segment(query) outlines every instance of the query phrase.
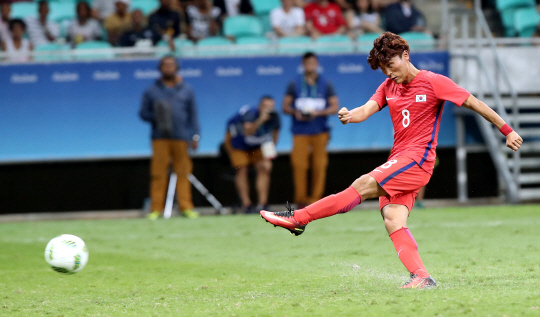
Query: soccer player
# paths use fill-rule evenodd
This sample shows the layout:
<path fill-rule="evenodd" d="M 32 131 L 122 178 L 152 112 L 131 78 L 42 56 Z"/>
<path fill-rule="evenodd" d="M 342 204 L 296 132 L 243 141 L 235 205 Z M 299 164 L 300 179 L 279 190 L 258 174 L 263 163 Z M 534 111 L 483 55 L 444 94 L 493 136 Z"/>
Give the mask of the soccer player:
<path fill-rule="evenodd" d="M 410 280 L 401 288 L 425 288 L 437 285 L 426 269 L 419 255 L 417 244 L 407 226 L 407 220 L 419 189 L 429 182 L 435 162 L 435 152 L 440 120 L 444 102 L 448 101 L 475 111 L 497 127 L 507 137 L 506 145 L 514 151 L 519 149 L 523 141 L 521 137 L 509 127 L 499 115 L 481 101 L 446 77 L 429 71 L 419 70 L 411 63 L 408 44 L 402 37 L 386 31 L 376 39 L 367 61 L 373 70 L 380 68 L 388 78 L 381 84 L 369 101 L 362 106 L 351 110 L 343 108 L 337 113 L 342 124 L 362 122 L 378 111 L 388 106 L 394 129 L 394 144 L 387 162 L 357 179 L 344 191 L 326 197 L 304 208 L 294 211 L 288 204 L 287 211 L 275 212 L 261 211 L 261 216 L 267 221 L 276 226 L 281 226 L 297 236 L 303 233 L 307 224 L 315 220 L 347 212 L 366 199 L 379 197 L 380 208 L 385 226 L 397 252 L 399 258 L 410 273 Z"/>

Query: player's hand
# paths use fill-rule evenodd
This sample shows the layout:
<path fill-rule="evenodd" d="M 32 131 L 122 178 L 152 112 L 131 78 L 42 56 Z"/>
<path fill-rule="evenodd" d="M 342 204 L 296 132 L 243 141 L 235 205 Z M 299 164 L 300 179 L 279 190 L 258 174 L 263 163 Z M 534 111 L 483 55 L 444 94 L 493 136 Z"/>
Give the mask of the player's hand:
<path fill-rule="evenodd" d="M 346 124 L 350 122 L 352 118 L 352 113 L 345 107 L 344 107 L 340 109 L 338 113 L 338 117 L 342 124 Z"/>
<path fill-rule="evenodd" d="M 523 139 L 514 131 L 512 131 L 512 132 L 508 134 L 506 138 L 507 138 L 506 144 L 507 146 L 508 147 L 514 151 L 517 151 L 521 146 L 523 142 Z"/>

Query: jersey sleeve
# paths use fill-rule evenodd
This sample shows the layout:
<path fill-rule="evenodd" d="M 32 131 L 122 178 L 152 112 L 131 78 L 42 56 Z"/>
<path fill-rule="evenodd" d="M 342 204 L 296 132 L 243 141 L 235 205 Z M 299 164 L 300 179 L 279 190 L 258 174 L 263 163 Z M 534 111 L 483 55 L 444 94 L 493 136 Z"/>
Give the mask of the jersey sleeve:
<path fill-rule="evenodd" d="M 379 86 L 374 94 L 370 99 L 370 100 L 376 101 L 379 107 L 379 110 L 381 110 L 387 105 L 386 101 L 385 88 L 386 81 Z"/>
<path fill-rule="evenodd" d="M 457 106 L 461 106 L 471 94 L 465 89 L 461 87 L 454 82 L 449 78 L 442 75 L 437 74 L 431 78 L 431 83 L 433 87 L 435 94 L 438 99 L 443 100 L 449 101 L 457 105 Z"/>

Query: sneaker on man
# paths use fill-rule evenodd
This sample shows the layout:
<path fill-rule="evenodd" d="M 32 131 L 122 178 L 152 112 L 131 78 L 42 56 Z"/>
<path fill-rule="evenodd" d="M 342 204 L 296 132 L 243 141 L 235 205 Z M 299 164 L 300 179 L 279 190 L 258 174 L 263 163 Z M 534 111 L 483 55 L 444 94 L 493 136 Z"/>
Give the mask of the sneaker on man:
<path fill-rule="evenodd" d="M 199 212 L 196 211 L 191 209 L 186 209 L 188 210 L 183 210 L 182 213 L 184 216 L 190 219 L 194 219 L 199 217 L 200 216 Z"/>
<path fill-rule="evenodd" d="M 434 287 L 436 286 L 436 282 L 430 275 L 426 278 L 418 277 L 420 276 L 411 273 L 410 280 L 402 286 L 399 288 L 401 288 L 424 289 Z"/>
<path fill-rule="evenodd" d="M 287 211 L 273 212 L 262 210 L 260 212 L 261 217 L 267 221 L 275 226 L 279 226 L 286 229 L 290 231 L 291 234 L 298 236 L 304 232 L 306 226 L 301 225 L 295 220 L 294 215 L 294 211 L 288 202 L 286 205 Z"/>
<path fill-rule="evenodd" d="M 147 215 L 147 218 L 150 220 L 156 220 L 161 216 L 161 212 L 159 211 L 153 211 L 151 212 Z"/>

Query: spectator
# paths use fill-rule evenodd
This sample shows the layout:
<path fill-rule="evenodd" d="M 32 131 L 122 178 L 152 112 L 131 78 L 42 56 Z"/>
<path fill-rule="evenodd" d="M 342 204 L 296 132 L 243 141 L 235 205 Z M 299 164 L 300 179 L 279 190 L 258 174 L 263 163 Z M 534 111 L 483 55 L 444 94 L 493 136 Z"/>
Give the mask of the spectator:
<path fill-rule="evenodd" d="M 214 36 L 218 34 L 220 29 L 219 20 L 221 13 L 220 7 L 213 6 L 211 0 L 196 0 L 193 5 L 187 6 L 186 11 L 187 30 L 188 36 L 191 40 L 196 41 L 210 36 Z"/>
<path fill-rule="evenodd" d="M 160 8 L 150 15 L 148 22 L 148 26 L 158 33 L 166 39 L 177 37 L 180 33 L 180 25 L 181 21 L 179 13 L 173 9 L 173 5 L 172 0 L 160 0 Z"/>
<path fill-rule="evenodd" d="M 235 16 L 241 14 L 253 14 L 254 12 L 253 8 L 249 0 L 214 0 L 214 5 L 221 9 L 220 23 L 222 23 L 226 17 Z"/>
<path fill-rule="evenodd" d="M 272 160 L 276 155 L 275 145 L 277 141 L 280 125 L 279 117 L 275 109 L 275 102 L 272 96 L 266 95 L 261 98 L 258 107 L 243 106 L 239 112 L 228 121 L 226 137 L 224 144 L 229 155 L 232 166 L 236 169 L 235 184 L 244 209 L 245 213 L 256 213 L 263 209 L 267 210 L 268 197 L 270 184 L 270 179 L 272 167 Z M 257 172 L 256 187 L 258 198 L 258 204 L 256 208 L 252 205 L 250 197 L 249 190 L 248 172 L 250 166 L 254 166 Z"/>
<path fill-rule="evenodd" d="M 48 44 L 53 42 L 59 37 L 60 33 L 60 29 L 59 25 L 55 22 L 48 19 L 49 9 L 48 1 L 42 0 L 38 2 L 38 17 L 28 17 L 24 20 L 26 20 L 27 28 L 29 37 L 34 47 L 41 45 Z"/>
<path fill-rule="evenodd" d="M 9 30 L 9 25 L 11 10 L 11 4 L 9 3 L 2 3 L 0 9 L 0 42 L 1 42 L 9 40 L 11 36 Z"/>
<path fill-rule="evenodd" d="M 334 3 L 330 3 L 329 0 L 317 0 L 317 1 L 309 4 L 304 8 L 307 24 L 307 29 L 310 36 L 314 39 L 322 35 L 335 34 L 343 34 L 346 30 L 346 23 L 339 6 Z"/>
<path fill-rule="evenodd" d="M 128 11 L 130 3 L 130 0 L 115 0 L 116 8 L 116 12 L 110 15 L 105 19 L 104 26 L 107 31 L 108 37 L 108 41 L 114 46 L 118 45 L 120 35 L 124 33 L 131 25 L 131 16 Z"/>
<path fill-rule="evenodd" d="M 193 218 L 198 217 L 198 213 L 193 210 L 191 187 L 188 177 L 192 170 L 192 161 L 188 154 L 188 146 L 195 150 L 198 146 L 199 138 L 199 125 L 193 88 L 178 75 L 179 67 L 177 60 L 171 56 L 167 56 L 161 59 L 159 66 L 161 77 L 145 91 L 142 100 L 142 106 L 140 110 L 140 117 L 151 124 L 152 130 L 152 136 L 153 154 L 151 162 L 151 205 L 152 211 L 149 215 L 149 219 L 154 220 L 160 216 L 164 208 L 168 177 L 168 165 L 172 162 L 174 170 L 178 177 L 177 182 L 177 194 L 181 211 L 186 217 Z"/>
<path fill-rule="evenodd" d="M 339 105 L 339 101 L 334 90 L 333 85 L 318 73 L 319 63 L 316 54 L 309 52 L 303 55 L 302 61 L 304 73 L 289 84 L 283 102 L 283 111 L 292 116 L 293 149 L 291 155 L 295 193 L 295 201 L 300 208 L 312 203 L 321 198 L 324 192 L 324 187 L 328 162 L 328 156 L 326 148 L 329 138 L 328 116 L 337 113 Z M 307 177 L 311 161 L 312 163 L 312 194 L 307 196 Z M 311 149 L 312 160 L 309 159 Z"/>
<path fill-rule="evenodd" d="M 397 34 L 414 31 L 415 32 L 426 32 L 426 21 L 424 15 L 408 0 L 400 0 L 399 2 L 388 5 L 384 11 L 384 16 L 386 23 L 386 30 L 393 33 Z"/>
<path fill-rule="evenodd" d="M 280 37 L 287 36 L 305 35 L 305 24 L 306 24 L 304 12 L 301 8 L 293 7 L 293 0 L 282 0 L 282 7 L 279 7 L 272 10 L 270 14 L 270 19 L 271 25 L 275 33 Z"/>
<path fill-rule="evenodd" d="M 99 21 L 103 21 L 109 16 L 115 12 L 115 1 L 113 0 L 93 0 L 92 3 L 93 8 L 92 13 L 92 17 Z"/>
<path fill-rule="evenodd" d="M 358 31 L 366 33 L 372 32 L 377 33 L 382 33 L 383 31 L 381 27 L 381 21 L 379 13 L 374 10 L 373 5 L 373 0 L 356 0 L 355 9 L 347 12 L 347 20 L 349 27 L 353 32 L 358 33 Z"/>
<path fill-rule="evenodd" d="M 91 9 L 88 3 L 84 2 L 78 2 L 76 8 L 77 14 L 77 18 L 73 20 L 68 28 L 67 33 L 67 37 L 74 47 L 75 46 L 83 42 L 87 41 L 100 40 L 102 36 L 102 30 L 99 22 L 91 17 Z"/>
<path fill-rule="evenodd" d="M 151 41 L 151 44 L 154 45 L 160 40 L 161 36 L 157 32 L 152 29 L 146 27 L 144 15 L 140 9 L 136 9 L 131 14 L 131 25 L 129 29 L 121 35 L 119 41 L 119 45 L 123 47 L 131 47 L 136 45 L 138 41 L 145 40 Z"/>
<path fill-rule="evenodd" d="M 13 62 L 25 62 L 31 60 L 31 52 L 33 49 L 32 45 L 29 39 L 23 37 L 26 29 L 26 26 L 23 20 L 19 19 L 12 19 L 9 23 L 9 29 L 11 36 L 5 40 L 2 44 L 2 49 L 7 55 L 7 60 Z"/>

